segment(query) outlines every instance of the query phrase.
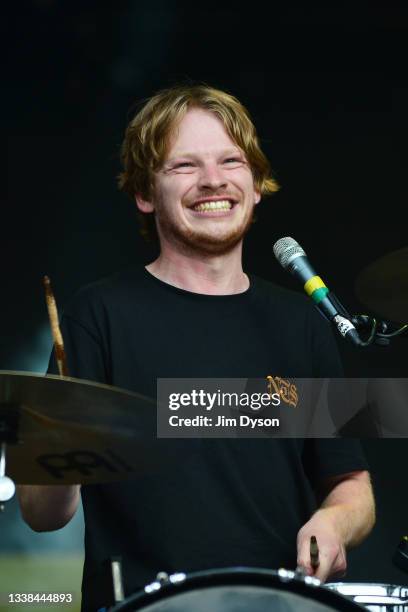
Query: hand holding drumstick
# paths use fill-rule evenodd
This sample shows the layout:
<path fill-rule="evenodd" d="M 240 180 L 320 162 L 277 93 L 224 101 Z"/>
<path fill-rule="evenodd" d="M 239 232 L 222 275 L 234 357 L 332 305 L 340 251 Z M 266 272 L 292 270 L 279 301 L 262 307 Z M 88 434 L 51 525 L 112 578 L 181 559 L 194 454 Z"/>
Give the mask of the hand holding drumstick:
<path fill-rule="evenodd" d="M 312 535 L 310 538 L 310 565 L 313 575 L 319 566 L 319 550 L 317 542 L 316 536 Z M 302 565 L 298 564 L 295 572 L 306 575 L 309 573 L 306 567 Z"/>
<path fill-rule="evenodd" d="M 318 568 L 320 563 L 319 558 L 319 550 L 316 537 L 313 534 L 310 539 L 310 554 L 311 566 L 314 571 Z"/>
<path fill-rule="evenodd" d="M 304 574 L 315 577 L 324 582 L 330 577 L 339 577 L 344 574 L 347 566 L 345 546 L 335 528 L 332 527 L 330 522 L 317 524 L 316 516 L 300 530 L 298 535 L 297 542 L 298 553 L 297 558 L 297 569 Z"/>

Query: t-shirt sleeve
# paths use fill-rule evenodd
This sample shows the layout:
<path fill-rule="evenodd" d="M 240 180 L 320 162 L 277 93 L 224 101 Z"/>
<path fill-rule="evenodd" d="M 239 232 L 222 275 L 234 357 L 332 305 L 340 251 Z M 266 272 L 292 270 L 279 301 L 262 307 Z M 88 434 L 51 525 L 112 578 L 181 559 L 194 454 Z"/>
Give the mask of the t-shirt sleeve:
<path fill-rule="evenodd" d="M 60 324 L 67 360 L 69 375 L 73 377 L 103 383 L 109 384 L 107 357 L 102 336 L 99 332 L 98 327 L 95 323 L 98 315 L 95 311 L 99 306 L 90 299 L 86 292 L 80 292 L 67 307 L 62 316 Z M 58 374 L 58 370 L 53 349 L 50 359 L 47 373 Z"/>
<path fill-rule="evenodd" d="M 315 488 L 327 477 L 336 476 L 354 471 L 367 470 L 368 466 L 360 441 L 353 438 L 318 438 L 306 440 L 304 450 L 304 466 L 312 484 Z M 343 368 L 331 325 L 324 318 L 312 304 L 311 306 L 310 319 L 311 339 L 313 362 L 313 370 L 315 378 L 339 378 L 344 376 Z"/>
<path fill-rule="evenodd" d="M 315 488 L 324 480 L 329 477 L 340 475 L 355 471 L 368 470 L 368 464 L 364 454 L 359 440 L 351 438 L 326 438 L 324 439 L 311 439 L 306 442 L 304 452 L 304 463 L 305 469 L 314 488 Z"/>

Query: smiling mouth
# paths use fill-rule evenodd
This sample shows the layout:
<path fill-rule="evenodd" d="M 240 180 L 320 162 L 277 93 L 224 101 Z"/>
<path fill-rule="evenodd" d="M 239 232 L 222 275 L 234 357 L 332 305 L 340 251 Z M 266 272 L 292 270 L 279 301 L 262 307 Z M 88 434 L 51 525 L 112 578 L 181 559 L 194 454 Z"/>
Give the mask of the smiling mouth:
<path fill-rule="evenodd" d="M 202 202 L 192 206 L 193 210 L 198 212 L 221 211 L 227 211 L 231 209 L 236 203 L 230 200 L 220 200 L 218 201 L 214 201 Z"/>

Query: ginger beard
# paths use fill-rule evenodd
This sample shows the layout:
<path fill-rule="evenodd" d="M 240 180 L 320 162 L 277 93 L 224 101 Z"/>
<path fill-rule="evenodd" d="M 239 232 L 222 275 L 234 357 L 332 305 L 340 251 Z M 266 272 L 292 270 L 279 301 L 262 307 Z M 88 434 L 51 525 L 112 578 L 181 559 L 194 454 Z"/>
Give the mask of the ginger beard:
<path fill-rule="evenodd" d="M 230 221 L 231 227 L 218 228 L 216 227 L 217 220 L 211 219 L 211 226 L 206 229 L 198 229 L 175 223 L 171 216 L 166 213 L 166 207 L 164 202 L 156 203 L 155 212 L 155 221 L 161 244 L 163 240 L 177 244 L 181 251 L 185 253 L 193 253 L 205 256 L 226 254 L 233 250 L 243 239 L 254 221 L 254 210 L 255 206 L 248 207 L 245 215 L 238 225 L 233 219 L 224 218 L 222 222 Z M 207 222 L 204 219 L 203 225 Z"/>

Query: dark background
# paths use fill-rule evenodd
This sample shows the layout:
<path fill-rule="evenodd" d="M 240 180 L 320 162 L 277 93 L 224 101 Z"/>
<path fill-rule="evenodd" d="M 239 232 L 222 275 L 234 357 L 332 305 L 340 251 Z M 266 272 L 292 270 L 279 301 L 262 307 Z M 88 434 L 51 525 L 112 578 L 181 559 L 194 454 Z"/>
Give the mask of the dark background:
<path fill-rule="evenodd" d="M 406 71 L 408 12 L 404 2 L 305 3 L 284 2 L 264 4 L 252 1 L 242 10 L 232 2 L 206 2 L 197 8 L 194 3 L 164 1 L 76 2 L 36 1 L 19 3 L 9 10 L 8 44 L 12 88 L 4 117 L 9 128 L 9 190 L 2 209 L 1 259 L 3 263 L 0 338 L 0 369 L 44 370 L 50 346 L 41 281 L 43 273 L 50 275 L 60 308 L 78 287 L 133 263 L 152 261 L 155 252 L 139 236 L 134 205 L 116 189 L 115 178 L 119 170 L 118 151 L 132 107 L 161 88 L 184 80 L 202 81 L 235 94 L 249 109 L 282 190 L 258 207 L 258 219 L 245 244 L 245 267 L 252 272 L 293 289 L 299 289 L 274 260 L 272 246 L 279 237 L 291 235 L 304 247 L 319 273 L 352 312 L 370 312 L 355 296 L 354 283 L 359 271 L 379 257 L 408 245 L 404 217 L 407 199 L 406 160 L 408 87 Z M 391 566 L 391 555 L 401 536 L 408 531 L 407 448 L 406 440 L 373 440 L 364 442 L 372 469 L 378 501 L 378 523 L 372 536 L 352 555 L 348 579 L 407 583 L 407 576 Z M 388 349 L 375 347 L 359 352 L 342 344 L 341 349 L 349 376 L 406 376 L 407 338 L 397 338 Z"/>

